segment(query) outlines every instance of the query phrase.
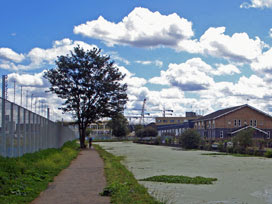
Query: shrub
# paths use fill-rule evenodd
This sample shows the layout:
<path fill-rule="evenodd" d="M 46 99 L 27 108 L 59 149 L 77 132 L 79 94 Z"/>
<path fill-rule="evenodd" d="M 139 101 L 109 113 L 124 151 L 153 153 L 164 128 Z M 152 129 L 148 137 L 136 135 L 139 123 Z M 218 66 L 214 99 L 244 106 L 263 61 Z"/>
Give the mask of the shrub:
<path fill-rule="evenodd" d="M 272 150 L 269 150 L 265 152 L 264 156 L 268 158 L 272 158 Z"/>
<path fill-rule="evenodd" d="M 182 133 L 180 137 L 182 146 L 183 147 L 186 149 L 193 149 L 198 148 L 198 147 L 200 143 L 200 136 L 197 131 L 192 129 L 189 129 L 187 130 L 183 133 Z"/>
<path fill-rule="evenodd" d="M 110 120 L 106 125 L 112 129 L 112 134 L 117 137 L 124 137 L 128 135 L 129 131 L 128 126 L 128 122 L 126 118 L 125 118 L 123 114 L 119 113 Z"/>
<path fill-rule="evenodd" d="M 155 182 L 172 183 L 189 184 L 213 184 L 214 181 L 217 181 L 217 178 L 207 178 L 199 176 L 194 177 L 190 177 L 181 175 L 182 176 L 166 175 L 158 175 L 160 176 L 155 176 L 139 180 L 142 181 L 150 181 Z"/>
<path fill-rule="evenodd" d="M 229 153 L 234 153 L 234 148 L 232 147 L 227 147 L 226 152 Z"/>
<path fill-rule="evenodd" d="M 233 139 L 234 144 L 236 151 L 240 151 L 236 153 L 243 153 L 245 152 L 247 147 L 251 146 L 253 143 L 253 136 L 254 130 L 252 128 L 248 128 L 250 129 L 243 130 L 236 134 L 236 135 Z"/>
<path fill-rule="evenodd" d="M 149 126 L 147 127 L 146 127 L 142 129 L 137 130 L 136 132 L 136 136 L 139 137 L 156 137 L 158 133 L 157 130 L 150 126 Z"/>
<path fill-rule="evenodd" d="M 225 152 L 226 150 L 226 148 L 224 146 L 224 142 L 220 141 L 218 146 L 218 150 L 221 152 Z"/>

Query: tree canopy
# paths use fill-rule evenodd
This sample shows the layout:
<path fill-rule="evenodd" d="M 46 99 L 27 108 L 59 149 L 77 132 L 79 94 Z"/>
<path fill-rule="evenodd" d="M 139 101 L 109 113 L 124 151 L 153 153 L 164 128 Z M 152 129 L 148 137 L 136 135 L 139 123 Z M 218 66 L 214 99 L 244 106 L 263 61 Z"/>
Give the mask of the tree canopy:
<path fill-rule="evenodd" d="M 254 130 L 253 128 L 250 128 L 243 130 L 237 133 L 233 139 L 234 144 L 236 147 L 239 146 L 242 148 L 241 151 L 245 151 L 247 147 L 251 146 L 253 143 L 253 138 Z"/>
<path fill-rule="evenodd" d="M 110 56 L 102 55 L 100 49 L 95 48 L 86 51 L 79 46 L 74 48 L 70 55 L 63 56 L 59 56 L 56 62 L 57 67 L 49 70 L 45 72 L 44 77 L 50 82 L 51 86 L 49 90 L 54 93 L 64 101 L 60 109 L 64 112 L 71 112 L 79 127 L 81 148 L 84 147 L 86 129 L 88 125 L 103 117 L 112 117 L 122 111 L 127 101 L 127 93 L 126 95 L 127 85 L 121 82 L 125 76 L 119 70 L 110 59 Z"/>
<path fill-rule="evenodd" d="M 137 137 L 156 137 L 158 134 L 157 130 L 154 128 L 150 126 L 146 126 L 148 127 L 144 127 L 135 131 Z"/>
<path fill-rule="evenodd" d="M 193 149 L 198 148 L 200 141 L 200 136 L 196 130 L 192 129 L 187 129 L 186 131 L 181 134 L 180 138 L 182 147 L 184 147 L 186 149 Z"/>
<path fill-rule="evenodd" d="M 107 125 L 112 129 L 112 134 L 117 137 L 125 137 L 129 132 L 128 125 L 129 125 L 127 120 L 122 113 L 119 113 L 109 121 Z"/>

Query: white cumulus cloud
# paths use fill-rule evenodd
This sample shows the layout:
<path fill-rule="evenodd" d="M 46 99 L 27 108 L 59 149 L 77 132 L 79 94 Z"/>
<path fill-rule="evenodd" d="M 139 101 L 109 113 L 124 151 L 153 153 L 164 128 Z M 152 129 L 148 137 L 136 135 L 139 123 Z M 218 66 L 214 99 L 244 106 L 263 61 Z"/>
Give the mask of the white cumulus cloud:
<path fill-rule="evenodd" d="M 57 56 L 65 55 L 70 54 L 71 51 L 73 51 L 73 48 L 79 45 L 82 48 L 90 50 L 94 47 L 96 47 L 95 45 L 91 45 L 81 41 L 73 41 L 67 38 L 58 41 L 54 41 L 52 48 L 45 49 L 36 47 L 36 48 L 31 49 L 28 53 L 24 55 L 15 53 L 15 52 L 8 48 L 0 48 L 0 68 L 5 69 L 12 71 L 29 70 L 42 68 L 46 66 L 55 64 L 55 60 L 57 60 Z M 25 64 L 21 62 L 24 60 L 29 60 L 30 64 Z"/>
<path fill-rule="evenodd" d="M 262 49 L 266 46 L 257 36 L 255 39 L 250 39 L 247 33 L 235 33 L 231 36 L 224 34 L 226 27 L 219 27 L 215 28 L 211 27 L 202 35 L 200 39 L 198 44 L 199 48 L 199 52 L 205 55 L 210 55 L 215 57 L 222 58 L 226 59 L 230 61 L 242 63 L 249 63 L 262 53 Z"/>
<path fill-rule="evenodd" d="M 217 75 L 227 75 L 240 74 L 241 72 L 235 65 L 231 64 L 226 64 L 228 65 L 222 64 L 216 64 L 217 67 L 216 70 L 212 71 L 212 74 Z"/>
<path fill-rule="evenodd" d="M 84 24 L 79 25 L 74 27 L 74 33 L 77 34 L 102 40 L 109 46 L 113 46 L 117 44 L 123 45 L 127 45 L 139 47 L 151 47 L 166 46 L 173 47 L 180 41 L 186 40 L 191 38 L 194 34 L 192 27 L 192 23 L 186 19 L 179 16 L 175 13 L 168 15 L 163 15 L 158 12 L 153 12 L 145 8 L 136 7 L 133 11 L 123 18 L 121 22 L 116 23 L 108 21 L 101 16 L 96 20 L 89 21 Z"/>
<path fill-rule="evenodd" d="M 43 77 L 44 73 L 44 70 L 43 72 L 32 74 L 24 74 L 12 73 L 8 75 L 8 78 L 10 82 L 14 82 L 15 81 L 17 85 L 27 86 L 40 87 L 48 87 L 49 85 L 47 80 Z"/>
<path fill-rule="evenodd" d="M 241 8 L 263 8 L 261 9 L 266 8 L 272 8 L 272 0 L 251 0 L 249 4 L 249 2 L 245 2 L 240 5 Z"/>
<path fill-rule="evenodd" d="M 165 71 L 161 71 L 161 73 L 160 77 L 155 77 L 150 79 L 149 82 L 150 83 L 165 85 L 170 85 L 174 87 L 177 87 L 184 91 L 195 91 L 199 90 L 208 89 L 214 82 L 213 78 L 209 76 L 213 70 L 211 66 L 206 63 L 199 58 L 193 58 L 188 60 L 184 63 L 178 64 L 169 64 L 168 69 Z"/>
<path fill-rule="evenodd" d="M 151 61 L 147 60 L 147 61 L 136 60 L 138 61 L 135 61 L 136 63 L 144 65 L 149 65 L 153 64 L 158 67 L 162 67 L 163 66 L 163 62 L 159 60 Z"/>
<path fill-rule="evenodd" d="M 252 69 L 257 72 L 266 73 L 272 73 L 272 48 L 271 48 L 265 52 L 256 59 L 251 65 Z"/>
<path fill-rule="evenodd" d="M 126 75 L 123 81 L 125 84 L 126 82 L 129 88 L 133 87 L 134 88 L 138 88 L 143 86 L 148 82 L 143 78 L 137 77 L 136 78 L 134 73 L 132 73 L 123 66 L 118 66 L 118 68 L 121 73 Z"/>
<path fill-rule="evenodd" d="M 0 60 L 10 60 L 18 63 L 19 62 L 23 61 L 25 58 L 26 57 L 22 54 L 19 54 L 12 50 L 13 49 L 7 48 L 0 48 Z"/>
<path fill-rule="evenodd" d="M 269 33 L 269 37 L 272 38 L 272 28 L 270 28 Z"/>

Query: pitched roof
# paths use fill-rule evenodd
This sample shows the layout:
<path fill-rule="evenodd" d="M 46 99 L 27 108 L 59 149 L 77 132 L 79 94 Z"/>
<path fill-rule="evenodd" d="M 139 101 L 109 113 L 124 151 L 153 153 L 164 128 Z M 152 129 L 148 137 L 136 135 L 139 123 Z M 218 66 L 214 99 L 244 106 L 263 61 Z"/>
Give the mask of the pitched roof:
<path fill-rule="evenodd" d="M 218 118 L 222 116 L 230 113 L 240 109 L 244 107 L 248 107 L 254 110 L 271 118 L 272 118 L 269 114 L 263 112 L 247 104 L 242 105 L 223 109 L 219 110 L 216 111 L 202 117 L 194 121 L 197 121 L 210 120 Z"/>
<path fill-rule="evenodd" d="M 261 132 L 265 134 L 266 135 L 268 135 L 268 132 L 265 131 L 253 126 L 245 126 L 243 127 L 231 132 L 231 134 L 236 134 L 236 133 L 248 128 L 252 128 Z"/>

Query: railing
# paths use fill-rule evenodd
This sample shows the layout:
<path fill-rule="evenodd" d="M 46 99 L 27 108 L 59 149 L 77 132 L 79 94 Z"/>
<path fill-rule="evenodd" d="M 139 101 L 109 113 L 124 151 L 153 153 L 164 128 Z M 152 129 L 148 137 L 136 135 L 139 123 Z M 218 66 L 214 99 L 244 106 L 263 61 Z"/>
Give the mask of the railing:
<path fill-rule="evenodd" d="M 44 117 L 30 111 L 20 106 L 0 97 L 0 151 L 0 155 L 4 157 L 17 157 L 21 156 L 26 153 L 30 153 L 38 151 L 42 149 L 53 148 L 58 148 L 62 146 L 66 141 L 72 140 L 77 138 L 78 134 L 70 128 L 54 122 Z"/>

